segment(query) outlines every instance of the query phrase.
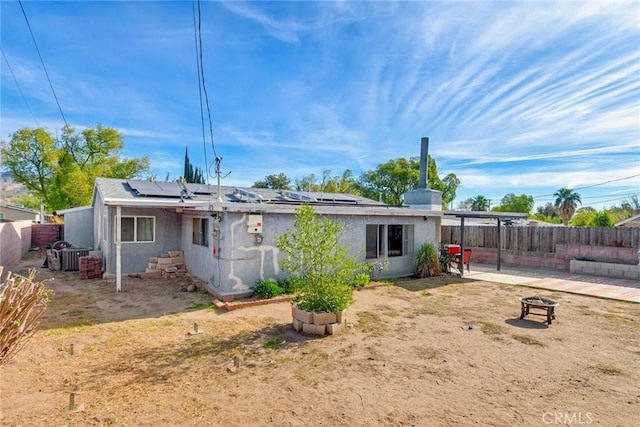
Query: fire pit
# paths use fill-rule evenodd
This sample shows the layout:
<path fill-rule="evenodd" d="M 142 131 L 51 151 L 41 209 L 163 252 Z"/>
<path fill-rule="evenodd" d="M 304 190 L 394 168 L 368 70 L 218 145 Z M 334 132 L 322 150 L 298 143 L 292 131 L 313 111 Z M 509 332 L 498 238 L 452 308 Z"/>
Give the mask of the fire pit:
<path fill-rule="evenodd" d="M 520 319 L 524 319 L 524 317 L 530 314 L 541 315 L 546 315 L 548 324 L 551 324 L 553 319 L 555 319 L 555 307 L 561 304 L 550 299 L 537 296 L 531 297 L 524 297 L 520 298 L 521 306 L 521 314 Z M 530 310 L 532 309 L 540 309 L 545 311 L 547 313 L 531 313 Z"/>

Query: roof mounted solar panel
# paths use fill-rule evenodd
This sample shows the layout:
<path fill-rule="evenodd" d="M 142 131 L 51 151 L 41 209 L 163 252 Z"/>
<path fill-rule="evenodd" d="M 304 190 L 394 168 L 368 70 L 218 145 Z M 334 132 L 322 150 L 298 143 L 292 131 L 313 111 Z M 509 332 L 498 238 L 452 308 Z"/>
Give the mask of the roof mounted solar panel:
<path fill-rule="evenodd" d="M 249 202 L 260 203 L 262 203 L 263 199 L 263 196 L 259 194 L 249 191 L 238 188 L 235 188 L 233 194 L 235 197 L 241 200 L 245 200 Z"/>
<path fill-rule="evenodd" d="M 143 196 L 166 197 L 175 197 L 180 198 L 181 190 L 177 183 L 173 182 L 157 182 L 147 181 L 127 180 L 127 185 L 139 195 Z"/>
<path fill-rule="evenodd" d="M 301 193 L 292 191 L 282 190 L 279 192 L 285 197 L 294 200 L 296 200 L 308 202 L 317 202 L 317 198 Z"/>

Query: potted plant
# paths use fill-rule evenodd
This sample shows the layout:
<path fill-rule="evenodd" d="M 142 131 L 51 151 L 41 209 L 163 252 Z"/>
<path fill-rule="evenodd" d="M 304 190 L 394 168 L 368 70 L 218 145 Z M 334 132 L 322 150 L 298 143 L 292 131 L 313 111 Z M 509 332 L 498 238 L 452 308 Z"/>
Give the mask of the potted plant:
<path fill-rule="evenodd" d="M 293 325 L 296 330 L 301 330 L 306 333 L 331 334 L 340 329 L 342 312 L 352 303 L 353 289 L 351 285 L 356 274 L 364 268 L 356 259 L 348 255 L 347 247 L 339 243 L 341 228 L 340 222 L 324 217 L 320 219 L 310 205 L 304 205 L 296 210 L 296 219 L 293 227 L 277 238 L 276 245 L 285 256 L 281 263 L 283 270 L 293 274 L 300 278 L 300 287 L 293 301 Z"/>

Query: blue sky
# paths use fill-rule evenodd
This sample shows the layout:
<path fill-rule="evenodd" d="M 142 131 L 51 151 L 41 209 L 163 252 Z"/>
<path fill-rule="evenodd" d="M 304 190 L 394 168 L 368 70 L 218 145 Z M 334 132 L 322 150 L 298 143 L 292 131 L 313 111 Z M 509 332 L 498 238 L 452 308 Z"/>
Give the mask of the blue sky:
<path fill-rule="evenodd" d="M 551 194 L 560 187 L 576 188 L 586 206 L 608 207 L 640 192 L 640 2 L 583 1 L 464 1 L 363 2 L 347 1 L 297 2 L 205 2 L 201 3 L 203 62 L 210 104 L 216 153 L 223 158 L 222 171 L 232 173 L 222 181 L 226 185 L 248 186 L 268 174 L 283 172 L 293 179 L 330 169 L 335 176 L 350 168 L 356 176 L 390 159 L 419 155 L 421 136 L 430 137 L 430 154 L 435 158 L 441 177 L 452 171 L 462 180 L 454 204 L 481 193 L 495 204 L 507 193 L 533 195 L 537 206 L 552 200 Z M 182 173 L 184 150 L 187 145 L 192 162 L 201 167 L 214 160 L 210 140 L 203 145 L 194 35 L 192 1 L 22 2 L 67 122 L 78 128 L 100 124 L 117 128 L 125 135 L 125 156 L 149 155 L 154 174 L 175 178 Z M 18 128 L 43 126 L 55 133 L 64 125 L 18 2 L 0 2 L 2 50 L 16 79 L 2 57 L 0 137 L 6 141 Z"/>

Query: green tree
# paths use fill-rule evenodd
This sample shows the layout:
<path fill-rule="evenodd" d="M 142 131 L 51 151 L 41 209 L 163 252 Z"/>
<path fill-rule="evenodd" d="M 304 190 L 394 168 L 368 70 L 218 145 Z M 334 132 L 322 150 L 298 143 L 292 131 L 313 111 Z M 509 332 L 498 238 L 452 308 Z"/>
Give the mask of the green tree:
<path fill-rule="evenodd" d="M 94 181 L 96 177 L 118 178 L 132 178 L 149 171 L 149 161 L 147 157 L 136 159 L 123 159 L 119 154 L 124 145 L 123 137 L 113 128 L 99 125 L 95 128 L 87 128 L 80 132 L 68 125 L 63 128 L 59 137 L 54 137 L 43 128 L 23 128 L 14 133 L 7 148 L 2 149 L 2 155 L 5 165 L 16 181 L 22 183 L 37 197 L 43 200 L 48 210 L 57 210 L 85 205 L 91 202 Z"/>
<path fill-rule="evenodd" d="M 612 227 L 614 226 L 614 222 L 612 216 L 608 212 L 604 211 L 600 212 L 598 212 L 593 219 L 592 226 L 597 227 Z"/>
<path fill-rule="evenodd" d="M 189 183 L 204 184 L 205 182 L 204 175 L 202 169 L 193 166 L 193 165 L 190 161 L 188 154 L 188 148 L 185 148 L 184 170 L 184 174 L 183 176 L 184 182 Z"/>
<path fill-rule="evenodd" d="M 40 209 L 41 200 L 37 197 L 31 194 L 22 194 L 24 195 L 17 196 L 10 199 L 10 204 L 19 206 L 23 206 L 30 209 L 36 210 Z"/>
<path fill-rule="evenodd" d="M 570 223 L 573 227 L 586 227 L 591 226 L 598 211 L 592 207 L 587 206 L 582 208 L 578 209 L 572 217 Z"/>
<path fill-rule="evenodd" d="M 275 174 L 267 175 L 263 181 L 255 181 L 252 187 L 257 188 L 267 188 L 274 189 L 289 190 L 291 189 L 290 185 L 291 181 L 284 173 Z"/>
<path fill-rule="evenodd" d="M 483 195 L 478 195 L 471 199 L 471 205 L 470 207 L 472 211 L 488 211 L 490 206 L 490 201 Z"/>
<path fill-rule="evenodd" d="M 581 203 L 580 194 L 568 188 L 561 188 L 552 195 L 556 198 L 554 205 L 562 219 L 565 226 L 568 226 L 572 216 L 575 212 L 577 205 Z"/>
<path fill-rule="evenodd" d="M 285 256 L 281 263 L 283 269 L 300 277 L 302 282 L 299 294 L 294 301 L 297 307 L 305 311 L 318 312 L 339 312 L 345 309 L 352 301 L 352 288 L 350 284 L 358 272 L 363 271 L 364 266 L 348 254 L 347 247 L 341 244 L 338 240 L 342 230 L 340 222 L 325 217 L 318 218 L 313 208 L 306 204 L 296 209 L 296 218 L 293 229 L 289 229 L 277 238 L 276 245 Z"/>
<path fill-rule="evenodd" d="M 509 193 L 502 198 L 499 206 L 492 210 L 500 212 L 514 212 L 525 213 L 529 214 L 533 208 L 534 204 L 534 200 L 533 197 L 525 194 L 518 196 L 512 193 Z"/>
<path fill-rule="evenodd" d="M 403 194 L 418 187 L 420 162 L 418 157 L 413 157 L 409 159 L 404 158 L 392 159 L 385 163 L 378 165 L 376 169 L 364 172 L 360 177 L 359 184 L 361 194 L 365 197 L 376 200 L 382 195 L 382 200 L 389 205 L 401 205 Z M 437 172 L 437 166 L 435 160 L 429 155 L 428 160 L 428 188 L 441 191 L 442 195 L 443 206 L 447 206 L 455 197 L 460 182 L 456 175 L 452 173 L 448 174 L 444 179 L 440 179 Z"/>

